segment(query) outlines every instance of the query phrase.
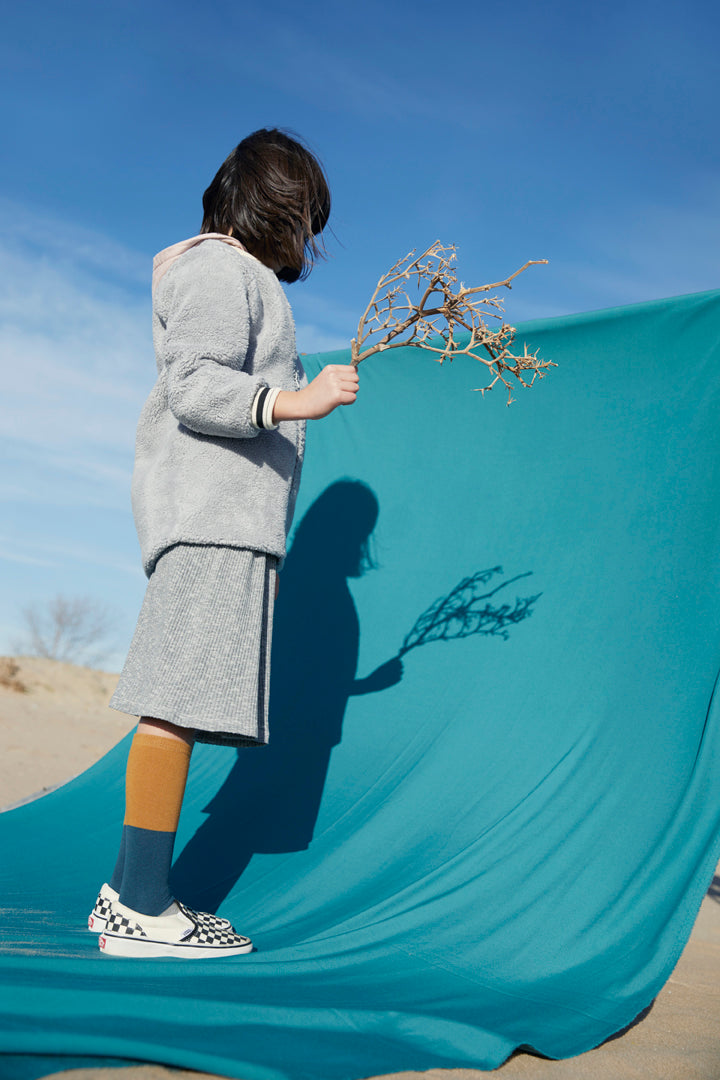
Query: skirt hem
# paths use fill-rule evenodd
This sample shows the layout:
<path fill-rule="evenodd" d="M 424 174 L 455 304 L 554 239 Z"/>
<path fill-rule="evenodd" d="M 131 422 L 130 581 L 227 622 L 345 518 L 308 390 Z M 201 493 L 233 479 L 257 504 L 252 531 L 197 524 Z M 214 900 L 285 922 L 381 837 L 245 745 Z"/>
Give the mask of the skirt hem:
<path fill-rule="evenodd" d="M 216 741 L 220 744 L 225 745 L 234 743 L 238 745 L 257 746 L 267 745 L 269 740 L 260 738 L 254 735 L 240 731 L 230 731 L 221 727 L 221 720 L 214 724 L 212 720 L 195 718 L 182 714 L 175 713 L 172 708 L 156 705 L 140 706 L 118 702 L 114 698 L 108 703 L 110 708 L 126 714 L 140 718 L 144 717 L 161 720 L 195 731 L 199 737 L 197 741 L 208 742 Z"/>

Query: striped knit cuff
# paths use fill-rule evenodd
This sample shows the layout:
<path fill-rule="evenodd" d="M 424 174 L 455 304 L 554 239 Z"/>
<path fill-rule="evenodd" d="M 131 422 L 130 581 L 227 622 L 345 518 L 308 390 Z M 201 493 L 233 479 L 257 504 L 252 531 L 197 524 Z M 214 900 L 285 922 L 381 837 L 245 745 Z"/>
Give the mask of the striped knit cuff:
<path fill-rule="evenodd" d="M 278 426 L 278 422 L 273 422 L 273 413 L 275 402 L 280 392 L 280 388 L 276 388 L 262 387 L 253 402 L 251 410 L 251 420 L 254 426 L 259 429 L 275 430 Z"/>

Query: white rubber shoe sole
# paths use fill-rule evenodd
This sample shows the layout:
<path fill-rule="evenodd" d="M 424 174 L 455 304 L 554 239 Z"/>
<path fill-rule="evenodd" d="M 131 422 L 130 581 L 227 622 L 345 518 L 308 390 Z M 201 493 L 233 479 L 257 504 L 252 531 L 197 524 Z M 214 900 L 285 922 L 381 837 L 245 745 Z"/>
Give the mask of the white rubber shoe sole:
<path fill-rule="evenodd" d="M 143 939 L 121 938 L 103 933 L 99 938 L 99 947 L 104 954 L 121 957 L 140 958 L 174 957 L 183 959 L 213 959 L 246 954 L 253 951 L 253 945 L 250 939 L 237 936 L 239 944 L 212 944 L 196 945 L 192 941 L 182 942 L 162 942 Z"/>

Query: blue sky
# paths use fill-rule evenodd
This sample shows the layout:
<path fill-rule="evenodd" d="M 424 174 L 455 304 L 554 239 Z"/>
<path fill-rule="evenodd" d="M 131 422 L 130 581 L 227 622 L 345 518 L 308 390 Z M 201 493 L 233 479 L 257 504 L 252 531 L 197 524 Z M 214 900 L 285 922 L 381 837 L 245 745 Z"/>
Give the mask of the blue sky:
<path fill-rule="evenodd" d="M 457 244 L 460 276 L 468 284 L 501 279 L 532 257 L 551 261 L 524 274 L 507 300 L 508 321 L 602 308 L 719 287 L 720 223 L 718 9 L 714 2 L 517 3 L 502 6 L 462 0 L 450 5 L 371 0 L 353 8 L 339 3 L 224 0 L 28 3 L 4 11 L 0 51 L 3 151 L 0 167 L 0 348 L 2 379 L 0 505 L 0 652 L 13 652 L 21 631 L 21 607 L 56 595 L 88 595 L 115 611 L 117 632 L 106 666 L 121 664 L 145 588 L 128 500 L 136 419 L 155 376 L 150 329 L 149 273 L 154 252 L 199 230 L 202 193 L 229 149 L 259 126 L 287 126 L 306 138 L 325 163 L 334 199 L 328 261 L 289 291 L 302 352 L 345 347 L 377 279 L 400 255 L 438 239 Z M 504 407 L 500 398 L 484 401 L 482 408 Z"/>

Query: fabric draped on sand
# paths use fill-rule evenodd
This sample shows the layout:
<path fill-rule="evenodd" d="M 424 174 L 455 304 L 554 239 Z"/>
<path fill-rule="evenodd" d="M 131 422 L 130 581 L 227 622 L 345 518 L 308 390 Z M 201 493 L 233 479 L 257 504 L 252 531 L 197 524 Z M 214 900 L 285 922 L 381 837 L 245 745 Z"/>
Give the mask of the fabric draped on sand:
<path fill-rule="evenodd" d="M 521 325 L 517 339 L 559 365 L 507 409 L 504 394 L 479 395 L 483 372 L 467 358 L 440 366 L 411 349 L 373 357 L 362 365 L 359 403 L 309 427 L 307 463 L 275 615 L 270 696 L 270 745 L 250 751 L 202 745 L 195 750 L 176 845 L 173 890 L 190 905 L 229 917 L 254 939 L 258 951 L 188 977 L 176 962 L 151 961 L 140 971 L 101 957 L 83 922 L 120 831 L 125 744 L 62 789 L 0 817 L 2 903 L 0 1050 L 11 1055 L 45 1055 L 41 1076 L 62 1067 L 62 1055 L 152 1060 L 247 1080 L 328 1080 L 443 1067 L 492 1069 L 521 1044 L 553 1058 L 579 1054 L 626 1026 L 651 1003 L 676 964 L 720 854 L 720 716 L 714 694 L 719 653 L 718 545 L 720 534 L 720 292 Z M 345 353 L 305 358 L 311 378 L 326 362 L 348 361 Z"/>

